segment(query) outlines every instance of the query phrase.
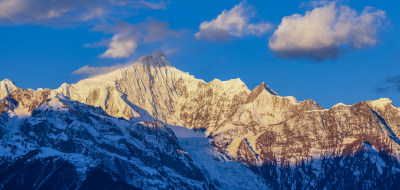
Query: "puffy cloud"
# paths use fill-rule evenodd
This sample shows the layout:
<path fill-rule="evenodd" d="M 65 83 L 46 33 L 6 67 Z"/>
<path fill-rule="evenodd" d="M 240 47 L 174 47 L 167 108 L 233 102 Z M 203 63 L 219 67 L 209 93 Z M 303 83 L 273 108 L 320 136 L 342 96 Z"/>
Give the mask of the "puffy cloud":
<path fill-rule="evenodd" d="M 251 17 L 255 15 L 255 12 L 251 10 L 251 8 L 246 6 L 245 2 L 239 3 L 241 4 L 236 5 L 230 10 L 225 10 L 219 15 L 214 19 L 210 21 L 205 21 L 200 24 L 199 31 L 194 35 L 198 39 L 203 39 L 212 41 L 221 40 L 228 40 L 231 36 L 238 37 L 246 36 L 251 35 L 259 36 L 264 34 L 272 29 L 272 25 L 267 22 L 253 23 L 249 23 Z"/>
<path fill-rule="evenodd" d="M 131 63 L 126 63 L 128 64 L 120 64 L 112 66 L 106 66 L 92 67 L 87 65 L 82 67 L 78 69 L 71 74 L 75 75 L 86 75 L 90 77 L 99 75 L 104 74 L 120 69 L 128 67 Z"/>
<path fill-rule="evenodd" d="M 381 10 L 377 10 L 370 7 L 367 7 L 359 14 L 354 10 L 347 6 L 342 5 L 340 6 L 334 2 L 330 3 L 325 3 L 321 6 L 315 8 L 304 15 L 296 14 L 289 16 L 283 18 L 281 23 L 270 38 L 269 47 L 279 56 L 286 58 L 311 58 L 319 61 L 322 60 L 335 58 L 343 52 L 354 49 L 357 49 L 376 45 L 377 41 L 377 30 L 385 16 L 385 12 Z"/>
<path fill-rule="evenodd" d="M 99 25 L 93 28 L 94 31 L 99 31 L 105 33 L 112 33 L 113 35 L 112 39 L 106 43 L 108 48 L 100 57 L 107 58 L 121 58 L 128 57 L 135 53 L 136 48 L 141 44 L 146 44 L 165 41 L 168 38 L 174 37 L 178 37 L 181 33 L 180 31 L 171 30 L 168 24 L 164 22 L 152 19 L 148 19 L 147 21 L 136 24 L 131 24 L 124 21 L 119 21 L 114 24 L 116 25 Z M 92 45 L 85 45 L 88 47 L 104 44 L 106 42 L 99 42 Z"/>
<path fill-rule="evenodd" d="M 121 58 L 128 57 L 132 54 L 136 52 L 135 51 L 138 45 L 137 44 L 136 39 L 128 34 L 116 34 L 111 40 L 109 47 L 104 53 L 100 55 L 100 57 L 109 58 Z"/>
<path fill-rule="evenodd" d="M 135 8 L 165 9 L 166 7 L 164 2 L 157 2 L 157 3 L 141 0 L 62 0 L 0 0 L 0 20 L 3 24 L 5 22 L 18 23 L 33 23 L 56 24 L 68 22 L 88 21 L 92 19 L 103 20 L 108 16 L 116 17 L 128 14 Z"/>

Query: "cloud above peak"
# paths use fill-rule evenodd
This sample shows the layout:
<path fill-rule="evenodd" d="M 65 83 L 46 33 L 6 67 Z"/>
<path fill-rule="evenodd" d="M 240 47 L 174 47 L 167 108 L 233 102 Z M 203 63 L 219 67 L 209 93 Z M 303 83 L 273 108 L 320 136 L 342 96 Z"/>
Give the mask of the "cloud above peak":
<path fill-rule="evenodd" d="M 118 21 L 113 25 L 98 25 L 93 28 L 94 31 L 98 31 L 104 33 L 109 33 L 113 34 L 113 37 L 105 42 L 96 43 L 93 45 L 86 45 L 89 47 L 104 44 L 109 48 L 99 57 L 106 58 L 125 58 L 130 56 L 134 54 L 138 46 L 144 44 L 149 44 L 159 42 L 163 42 L 170 38 L 175 38 L 181 35 L 182 31 L 178 31 L 170 29 L 169 25 L 162 21 L 152 19 L 148 19 L 145 21 L 137 24 L 133 24 L 123 21 Z"/>
<path fill-rule="evenodd" d="M 73 75 L 81 75 L 91 77 L 104 74 L 109 73 L 116 70 L 125 68 L 131 65 L 133 63 L 127 63 L 125 64 L 120 64 L 109 66 L 100 66 L 94 67 L 86 65 L 76 70 L 71 74 Z"/>
<path fill-rule="evenodd" d="M 269 45 L 270 49 L 280 57 L 292 59 L 299 58 L 310 58 L 319 61 L 327 59 L 334 59 L 342 53 L 350 50 L 363 48 L 376 45 L 377 41 L 377 31 L 385 17 L 385 12 L 371 7 L 366 7 L 360 14 L 349 7 L 332 2 L 330 3 L 325 3 L 320 6 L 316 7 L 311 11 L 306 12 L 305 15 L 296 14 L 284 17 L 278 27 L 270 38 Z"/>
<path fill-rule="evenodd" d="M 223 10 L 221 14 L 214 19 L 210 21 L 205 21 L 200 24 L 199 31 L 194 35 L 198 39 L 202 39 L 210 41 L 227 40 L 231 37 L 256 36 L 260 36 L 264 34 L 272 29 L 272 24 L 268 23 L 269 22 L 249 23 L 251 18 L 256 14 L 251 8 L 247 6 L 245 2 L 235 5 L 231 10 Z"/>
<path fill-rule="evenodd" d="M 135 51 L 138 45 L 134 36 L 132 36 L 129 34 L 117 34 L 115 35 L 114 35 L 109 44 L 109 48 L 102 54 L 101 53 L 100 57 L 105 58 L 121 58 L 128 57 L 132 54 L 136 52 Z"/>

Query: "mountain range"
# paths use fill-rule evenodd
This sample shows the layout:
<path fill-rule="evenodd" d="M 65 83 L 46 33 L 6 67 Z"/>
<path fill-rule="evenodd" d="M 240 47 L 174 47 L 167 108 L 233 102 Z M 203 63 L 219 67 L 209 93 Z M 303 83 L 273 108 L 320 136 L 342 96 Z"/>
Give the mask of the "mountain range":
<path fill-rule="evenodd" d="M 151 55 L 145 56 L 125 68 L 79 81 L 75 84 L 64 83 L 57 89 L 20 89 L 7 79 L 0 81 L 0 189 L 355 189 L 400 189 L 400 108 L 395 107 L 389 99 L 362 102 L 352 105 L 338 104 L 329 109 L 325 109 L 311 99 L 300 101 L 293 97 L 283 97 L 263 83 L 251 90 L 239 79 L 224 81 L 216 79 L 208 83 L 174 67 L 160 51 L 156 50 Z"/>

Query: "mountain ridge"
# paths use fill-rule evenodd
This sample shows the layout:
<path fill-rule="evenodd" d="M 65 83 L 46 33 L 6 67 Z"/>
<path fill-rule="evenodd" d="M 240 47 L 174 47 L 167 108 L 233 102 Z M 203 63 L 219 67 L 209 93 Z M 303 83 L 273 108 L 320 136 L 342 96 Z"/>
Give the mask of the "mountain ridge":
<path fill-rule="evenodd" d="M 157 51 L 144 57 L 128 67 L 105 74 L 85 79 L 74 84 L 62 84 L 59 89 L 38 91 L 15 89 L 0 104 L 0 112 L 7 112 L 10 117 L 22 115 L 29 119 L 29 112 L 34 110 L 46 100 L 42 95 L 60 95 L 74 102 L 99 108 L 108 115 L 117 118 L 123 118 L 129 122 L 155 122 L 164 123 L 169 126 L 179 126 L 204 132 L 213 150 L 236 162 L 243 164 L 258 175 L 263 177 L 267 186 L 276 189 L 323 189 L 327 184 L 331 188 L 384 188 L 378 183 L 385 182 L 390 187 L 395 187 L 400 178 L 400 108 L 395 107 L 389 98 L 370 101 L 364 101 L 351 105 L 337 104 L 326 110 L 311 99 L 300 101 L 293 97 L 281 97 L 264 83 L 251 90 L 239 79 L 224 81 L 216 79 L 208 83 L 172 66 L 161 52 Z M 354 173 L 347 172 L 351 168 L 355 169 Z M 342 174 L 346 176 L 346 180 L 341 179 Z M 13 101 L 19 102 L 18 106 Z"/>
<path fill-rule="evenodd" d="M 56 89 L 50 89 L 59 92 L 63 92 L 67 88 L 68 88 L 72 85 L 89 80 L 92 82 L 97 81 L 93 79 L 98 79 L 97 82 L 104 86 L 104 82 L 110 82 L 119 78 L 120 77 L 120 73 L 136 64 L 143 64 L 149 66 L 166 67 L 170 67 L 175 68 L 166 58 L 164 53 L 160 50 L 156 49 L 151 54 L 144 56 L 140 57 L 137 61 L 125 67 L 126 68 L 117 69 L 113 71 L 83 79 L 73 84 L 64 83 Z M 10 91 L 7 93 L 0 93 L 0 97 L 4 97 L 14 90 L 18 88 L 10 79 L 4 78 L 0 83 L 0 90 L 3 92 Z M 195 78 L 187 72 L 179 71 L 197 80 L 205 83 L 222 82 L 228 83 L 231 81 L 236 81 L 234 82 L 245 84 L 240 78 L 226 80 L 222 81 L 216 78 L 209 82 L 205 82 L 204 80 Z M 274 95 L 279 95 L 275 91 L 270 88 L 264 81 L 261 84 L 255 87 L 252 91 L 256 88 L 260 86 L 265 86 L 265 89 Z M 393 104 L 389 98 L 381 98 L 376 100 L 366 100 L 371 102 L 377 101 L 381 99 Z M 294 102 L 302 102 L 291 96 L 288 96 L 284 98 L 293 98 Z M 338 103 L 327 109 L 329 109 L 344 103 Z M 43 90 L 41 87 L 37 90 Z M 159 61 L 153 61 L 157 59 Z"/>

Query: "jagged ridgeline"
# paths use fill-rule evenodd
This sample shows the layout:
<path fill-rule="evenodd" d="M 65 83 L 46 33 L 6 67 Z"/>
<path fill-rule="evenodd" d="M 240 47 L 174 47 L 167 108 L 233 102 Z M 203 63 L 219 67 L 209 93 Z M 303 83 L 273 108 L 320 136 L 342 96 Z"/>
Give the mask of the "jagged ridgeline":
<path fill-rule="evenodd" d="M 264 83 L 251 90 L 239 79 L 226 81 L 214 80 L 208 83 L 173 67 L 159 50 L 143 57 L 133 64 L 122 69 L 83 80 L 75 84 L 64 84 L 58 89 L 21 90 L 8 80 L 0 81 L 0 139 L 0 189 L 30 188 L 85 189 L 98 187 L 124 189 L 134 188 L 145 189 L 266 189 L 395 189 L 400 187 L 400 109 L 393 106 L 389 99 L 361 102 L 354 105 L 339 104 L 329 109 L 324 109 L 312 100 L 299 101 L 292 97 L 281 97 Z M 190 141 L 196 138 L 177 138 L 177 126 L 204 132 L 196 132 L 204 141 Z M 225 175 L 229 173 L 242 173 L 241 179 L 254 179 L 253 186 L 240 182 L 239 176 L 229 181 Z M 206 154 L 198 155 L 192 142 L 210 142 L 211 146 L 197 147 Z M 204 162 L 204 155 L 213 157 L 214 161 Z"/>

